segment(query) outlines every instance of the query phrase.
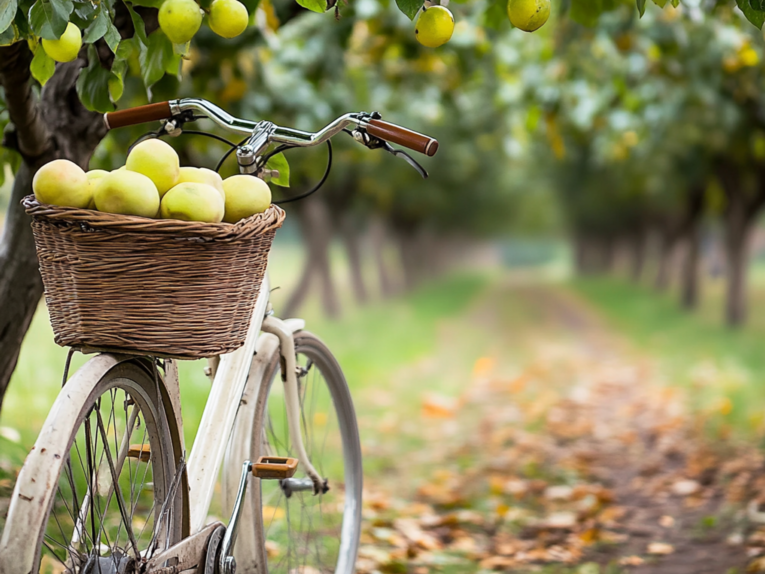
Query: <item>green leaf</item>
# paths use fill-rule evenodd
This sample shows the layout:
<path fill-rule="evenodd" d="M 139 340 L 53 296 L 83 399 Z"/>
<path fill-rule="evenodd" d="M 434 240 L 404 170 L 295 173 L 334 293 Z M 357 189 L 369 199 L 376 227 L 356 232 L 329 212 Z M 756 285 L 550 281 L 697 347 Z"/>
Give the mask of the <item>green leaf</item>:
<path fill-rule="evenodd" d="M 83 43 L 92 43 L 102 38 L 108 29 L 111 22 L 108 10 L 104 9 L 103 5 L 100 5 L 96 13 L 95 19 L 91 23 L 85 31 L 83 38 Z"/>
<path fill-rule="evenodd" d="M 326 0 L 297 0 L 297 3 L 301 6 L 309 10 L 320 13 L 324 13 L 327 9 L 327 5 Z"/>
<path fill-rule="evenodd" d="M 72 0 L 49 0 L 54 10 L 64 19 L 68 21 L 70 15 L 73 11 L 74 7 Z"/>
<path fill-rule="evenodd" d="M 29 11 L 29 23 L 32 30 L 36 35 L 42 38 L 51 40 L 60 38 L 66 28 L 68 21 L 66 17 L 62 17 L 60 13 L 56 10 L 51 2 L 42 0 L 38 0 Z"/>
<path fill-rule="evenodd" d="M 756 11 L 765 11 L 765 0 L 749 0 L 749 3 L 752 9 Z"/>
<path fill-rule="evenodd" d="M 121 41 L 121 37 L 119 32 L 112 22 L 110 20 L 108 28 L 104 36 L 104 40 L 111 50 L 116 54 Z"/>
<path fill-rule="evenodd" d="M 102 67 L 95 46 L 88 46 L 88 56 L 89 66 L 81 71 L 76 84 L 77 92 L 83 105 L 88 109 L 92 111 L 105 112 L 112 111 L 114 107 L 110 96 L 109 83 L 114 76 L 112 72 Z"/>
<path fill-rule="evenodd" d="M 499 30 L 507 24 L 509 24 L 507 13 L 507 0 L 493 0 L 486 9 L 483 15 L 483 19 L 482 23 L 484 27 Z"/>
<path fill-rule="evenodd" d="M 109 79 L 108 84 L 109 95 L 112 102 L 116 102 L 121 98 L 124 91 L 124 75 L 127 68 L 127 60 L 115 58 L 111 70 L 113 77 Z"/>
<path fill-rule="evenodd" d="M 94 5 L 90 2 L 75 2 L 73 14 L 80 18 L 81 20 L 89 22 L 94 18 L 94 14 L 100 10 L 101 5 Z"/>
<path fill-rule="evenodd" d="M 243 0 L 242 3 L 247 9 L 249 14 L 253 14 L 257 9 L 260 3 L 260 0 Z"/>
<path fill-rule="evenodd" d="M 136 6 L 141 6 L 153 8 L 160 8 L 164 0 L 133 0 L 133 4 Z"/>
<path fill-rule="evenodd" d="M 272 170 L 276 170 L 279 172 L 279 176 L 275 178 L 270 178 L 270 183 L 284 187 L 290 187 L 290 168 L 287 160 L 283 153 L 278 153 L 269 159 L 266 164 L 266 168 Z"/>
<path fill-rule="evenodd" d="M 759 29 L 762 29 L 763 25 L 765 22 L 765 12 L 753 9 L 749 1 L 750 0 L 736 0 L 738 6 L 748 20 Z"/>
<path fill-rule="evenodd" d="M 641 17 L 644 15 L 645 11 L 646 4 L 646 0 L 636 0 L 637 6 L 640 16 Z"/>
<path fill-rule="evenodd" d="M 146 46 L 141 46 L 141 51 L 139 59 L 143 81 L 148 91 L 154 84 L 162 78 L 171 62 L 177 57 L 173 51 L 173 45 L 163 32 L 157 30 L 150 35 Z"/>
<path fill-rule="evenodd" d="M 423 0 L 396 0 L 396 3 L 400 11 L 404 13 L 410 20 L 414 20 L 417 13 L 423 4 Z"/>
<path fill-rule="evenodd" d="M 0 0 L 0 32 L 6 31 L 10 26 L 16 14 L 18 4 L 16 0 Z"/>
<path fill-rule="evenodd" d="M 145 24 L 141 16 L 137 14 L 130 3 L 126 3 L 134 26 L 135 31 L 135 35 L 140 41 L 143 45 L 147 45 L 148 41 L 145 29 Z"/>
<path fill-rule="evenodd" d="M 0 33 L 0 46 L 6 46 L 10 45 L 19 39 L 19 35 L 15 25 L 10 25 L 7 29 Z"/>
<path fill-rule="evenodd" d="M 47 55 L 41 44 L 38 44 L 34 52 L 34 56 L 30 65 L 30 71 L 33 76 L 43 87 L 53 75 L 55 71 L 55 61 Z"/>
<path fill-rule="evenodd" d="M 599 18 L 602 13 L 615 9 L 621 4 L 620 0 L 571 0 L 570 13 L 570 17 L 577 22 L 589 27 L 594 27 L 597 23 Z"/>
<path fill-rule="evenodd" d="M 180 56 L 184 56 L 190 53 L 190 41 L 184 44 L 173 44 L 174 53 Z"/>
<path fill-rule="evenodd" d="M 129 39 L 122 40 L 119 45 L 117 51 L 115 55 L 117 60 L 128 60 L 133 54 L 135 50 L 137 40 L 134 38 L 127 38 Z"/>

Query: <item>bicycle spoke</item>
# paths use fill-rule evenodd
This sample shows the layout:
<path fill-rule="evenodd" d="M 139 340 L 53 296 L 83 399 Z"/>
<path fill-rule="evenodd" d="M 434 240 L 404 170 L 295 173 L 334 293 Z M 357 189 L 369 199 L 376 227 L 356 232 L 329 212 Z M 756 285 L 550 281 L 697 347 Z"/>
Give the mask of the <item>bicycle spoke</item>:
<path fill-rule="evenodd" d="M 135 553 L 135 557 L 140 557 L 140 552 L 132 528 L 132 524 L 129 523 L 124 505 L 124 501 L 119 484 L 118 477 L 113 461 L 112 456 L 107 444 L 105 453 L 111 474 L 113 483 L 113 487 L 120 513 L 125 524 L 126 530 Z M 102 419 L 99 411 L 97 411 L 97 418 L 99 429 L 103 436 L 104 440 L 108 443 L 108 439 L 104 428 Z M 107 505 L 108 508 L 108 500 Z"/>

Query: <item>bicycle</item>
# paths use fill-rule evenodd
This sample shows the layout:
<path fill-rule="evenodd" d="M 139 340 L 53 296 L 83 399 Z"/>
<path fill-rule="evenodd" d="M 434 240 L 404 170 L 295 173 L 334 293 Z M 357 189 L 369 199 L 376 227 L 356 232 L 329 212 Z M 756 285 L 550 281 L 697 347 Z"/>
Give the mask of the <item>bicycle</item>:
<path fill-rule="evenodd" d="M 6 574 L 50 570 L 82 573 L 145 574 L 268 572 L 351 574 L 360 539 L 362 483 L 361 447 L 353 404 L 342 370 L 328 348 L 297 319 L 280 320 L 273 316 L 269 301 L 269 282 L 265 275 L 243 347 L 209 361 L 207 372 L 213 382 L 194 444 L 186 461 L 177 364 L 174 359 L 80 348 L 97 354 L 65 382 L 17 479 L 0 544 L 0 572 Z M 403 158 L 427 175 L 409 155 L 388 145 L 390 141 L 432 156 L 439 146 L 434 139 L 381 120 L 379 114 L 348 113 L 314 133 L 236 118 L 209 102 L 198 99 L 179 99 L 105 114 L 108 129 L 163 120 L 159 135 L 182 133 L 185 123 L 204 118 L 247 137 L 234 148 L 241 173 L 262 176 L 268 156 L 287 148 L 317 146 L 327 141 L 330 152 L 327 174 L 331 165 L 330 138 L 344 131 L 370 149 L 381 148 Z M 232 509 L 228 525 L 207 518 L 221 466 L 224 507 Z"/>

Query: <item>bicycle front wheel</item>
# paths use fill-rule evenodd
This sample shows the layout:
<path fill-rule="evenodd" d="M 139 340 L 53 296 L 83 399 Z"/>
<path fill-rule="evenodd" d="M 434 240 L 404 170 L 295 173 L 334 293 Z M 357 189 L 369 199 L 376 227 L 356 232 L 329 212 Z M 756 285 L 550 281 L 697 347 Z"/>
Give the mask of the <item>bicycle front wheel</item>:
<path fill-rule="evenodd" d="M 322 477 L 328 480 L 329 491 L 315 496 L 312 490 L 299 490 L 311 481 L 300 471 L 290 481 L 256 480 L 251 498 L 254 518 L 254 541 L 239 540 L 236 545 L 252 543 L 260 550 L 260 559 L 270 574 L 353 574 L 359 542 L 361 521 L 362 476 L 361 451 L 357 423 L 350 393 L 340 366 L 327 347 L 315 335 L 299 331 L 295 336 L 303 440 L 311 462 Z M 252 461 L 261 456 L 296 456 L 289 437 L 279 355 L 277 350 L 265 371 L 256 402 L 251 448 Z"/>
<path fill-rule="evenodd" d="M 183 519 L 183 499 L 175 446 L 180 442 L 168 423 L 173 414 L 167 411 L 159 388 L 162 383 L 156 379 L 149 365 L 135 361 L 119 363 L 112 367 L 70 408 L 75 415 L 70 420 L 60 417 L 46 421 L 46 427 L 52 427 L 66 446 L 57 483 L 52 483 L 53 494 L 40 533 L 27 544 L 36 545 L 33 572 L 112 573 L 139 571 L 143 562 L 181 539 Z M 10 515 L 6 528 L 17 529 L 15 520 L 24 521 L 27 517 Z M 23 469 L 18 479 L 36 481 L 31 469 Z M 71 401 L 69 387 L 65 386 L 58 401 Z M 50 415 L 55 417 L 58 411 L 55 405 Z"/>

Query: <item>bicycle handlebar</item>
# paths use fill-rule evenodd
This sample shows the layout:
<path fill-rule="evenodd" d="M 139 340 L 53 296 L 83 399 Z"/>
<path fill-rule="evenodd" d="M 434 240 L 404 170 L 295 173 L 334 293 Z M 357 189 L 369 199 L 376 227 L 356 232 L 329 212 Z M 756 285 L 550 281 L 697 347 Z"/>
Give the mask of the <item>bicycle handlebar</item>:
<path fill-rule="evenodd" d="M 107 130 L 161 120 L 170 120 L 187 112 L 196 112 L 211 120 L 222 128 L 241 133 L 254 135 L 259 129 L 268 133 L 268 141 L 299 147 L 308 147 L 321 144 L 341 131 L 348 125 L 354 124 L 371 136 L 400 145 L 432 157 L 438 151 L 438 142 L 434 139 L 403 127 L 370 117 L 368 114 L 350 113 L 338 118 L 317 132 L 313 133 L 274 125 L 269 122 L 254 122 L 234 117 L 215 105 L 202 99 L 192 98 L 185 98 L 106 113 L 104 119 Z"/>

